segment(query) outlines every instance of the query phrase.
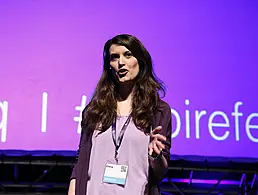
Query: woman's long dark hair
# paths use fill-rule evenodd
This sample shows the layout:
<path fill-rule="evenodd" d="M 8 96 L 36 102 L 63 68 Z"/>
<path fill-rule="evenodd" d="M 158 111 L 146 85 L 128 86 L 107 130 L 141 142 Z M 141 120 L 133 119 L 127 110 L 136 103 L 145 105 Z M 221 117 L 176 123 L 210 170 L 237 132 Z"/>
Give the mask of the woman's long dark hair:
<path fill-rule="evenodd" d="M 84 126 L 90 127 L 90 129 L 95 129 L 102 125 L 100 130 L 104 131 L 108 129 L 117 115 L 117 85 L 110 69 L 110 57 L 109 50 L 112 44 L 124 46 L 131 51 L 134 57 L 138 60 L 139 66 L 139 73 L 135 79 L 135 83 L 132 100 L 132 118 L 137 128 L 149 133 L 150 121 L 154 110 L 157 106 L 160 99 L 159 90 L 165 97 L 165 89 L 161 82 L 156 76 L 153 70 L 152 60 L 150 54 L 143 45 L 136 37 L 126 34 L 121 34 L 107 41 L 104 47 L 103 56 L 104 62 L 103 71 L 92 98 L 87 106 L 83 115 L 82 124 Z"/>

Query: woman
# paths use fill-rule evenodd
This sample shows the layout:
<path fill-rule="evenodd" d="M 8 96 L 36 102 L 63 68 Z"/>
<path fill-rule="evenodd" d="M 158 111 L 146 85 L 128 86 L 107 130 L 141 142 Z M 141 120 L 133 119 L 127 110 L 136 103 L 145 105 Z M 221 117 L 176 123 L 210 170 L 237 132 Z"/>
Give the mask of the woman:
<path fill-rule="evenodd" d="M 114 37 L 106 42 L 103 55 L 104 59 L 104 65 L 102 74 L 91 101 L 86 107 L 83 112 L 82 125 L 82 130 L 78 152 L 78 157 L 72 173 L 69 189 L 69 195 L 105 195 L 125 194 L 142 195 L 156 195 L 160 194 L 158 184 L 164 177 L 167 171 L 170 156 L 171 138 L 171 111 L 169 105 L 160 99 L 159 90 L 165 95 L 165 91 L 162 85 L 158 80 L 153 71 L 151 56 L 140 41 L 136 37 L 125 34 L 121 34 Z"/>

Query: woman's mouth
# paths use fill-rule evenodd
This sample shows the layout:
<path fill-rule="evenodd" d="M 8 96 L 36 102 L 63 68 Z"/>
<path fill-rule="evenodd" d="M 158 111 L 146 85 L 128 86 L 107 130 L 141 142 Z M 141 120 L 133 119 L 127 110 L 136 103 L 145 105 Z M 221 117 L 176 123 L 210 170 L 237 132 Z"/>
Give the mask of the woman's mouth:
<path fill-rule="evenodd" d="M 127 69 L 120 69 L 118 72 L 119 77 L 121 78 L 125 76 L 127 76 L 125 75 L 129 72 L 128 71 Z"/>

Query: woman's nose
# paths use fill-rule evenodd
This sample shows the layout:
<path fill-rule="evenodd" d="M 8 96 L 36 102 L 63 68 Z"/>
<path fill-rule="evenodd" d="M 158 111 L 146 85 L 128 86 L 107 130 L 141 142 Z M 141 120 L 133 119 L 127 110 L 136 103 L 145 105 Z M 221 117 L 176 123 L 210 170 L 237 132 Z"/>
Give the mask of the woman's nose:
<path fill-rule="evenodd" d="M 118 60 L 118 64 L 119 68 L 123 67 L 125 64 L 123 57 L 120 57 Z"/>

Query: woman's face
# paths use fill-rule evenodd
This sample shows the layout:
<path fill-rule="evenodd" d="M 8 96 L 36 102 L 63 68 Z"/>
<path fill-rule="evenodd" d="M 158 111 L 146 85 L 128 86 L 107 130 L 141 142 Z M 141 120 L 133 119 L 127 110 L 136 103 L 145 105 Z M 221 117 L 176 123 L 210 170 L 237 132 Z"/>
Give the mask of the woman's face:
<path fill-rule="evenodd" d="M 109 51 L 110 55 L 110 64 L 113 74 L 115 78 L 119 83 L 123 83 L 129 81 L 131 81 L 135 79 L 139 72 L 139 67 L 138 60 L 132 55 L 131 51 L 130 51 L 124 46 L 114 44 L 110 47 Z"/>

